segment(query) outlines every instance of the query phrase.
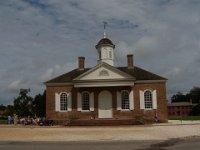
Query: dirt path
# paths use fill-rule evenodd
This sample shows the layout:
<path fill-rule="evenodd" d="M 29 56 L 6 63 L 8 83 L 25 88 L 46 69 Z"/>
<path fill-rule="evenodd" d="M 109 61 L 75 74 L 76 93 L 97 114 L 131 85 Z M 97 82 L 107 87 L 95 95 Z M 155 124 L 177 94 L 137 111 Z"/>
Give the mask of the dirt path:
<path fill-rule="evenodd" d="M 192 124 L 194 125 L 188 124 L 190 125 L 167 125 L 145 126 L 135 126 L 113 127 L 57 127 L 45 127 L 23 126 L 0 126 L 0 141 L 115 141 L 122 140 L 120 141 L 137 140 L 167 140 L 173 138 L 180 138 L 192 136 L 200 136 L 200 124 Z"/>

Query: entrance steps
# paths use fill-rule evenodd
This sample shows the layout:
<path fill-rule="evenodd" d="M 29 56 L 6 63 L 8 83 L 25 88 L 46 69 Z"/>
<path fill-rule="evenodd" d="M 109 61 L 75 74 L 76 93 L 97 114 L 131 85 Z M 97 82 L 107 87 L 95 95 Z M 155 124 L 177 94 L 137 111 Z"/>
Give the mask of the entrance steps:
<path fill-rule="evenodd" d="M 143 125 L 144 123 L 139 120 L 131 119 L 93 119 L 95 120 L 91 119 L 93 120 L 73 120 L 67 121 L 69 122 L 65 125 L 68 126 L 112 126 L 127 125 Z"/>

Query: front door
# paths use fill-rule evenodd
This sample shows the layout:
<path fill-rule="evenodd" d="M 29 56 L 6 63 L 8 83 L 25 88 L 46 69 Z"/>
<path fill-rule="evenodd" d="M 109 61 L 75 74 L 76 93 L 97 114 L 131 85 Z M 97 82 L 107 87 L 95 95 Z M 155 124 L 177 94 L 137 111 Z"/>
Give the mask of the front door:
<path fill-rule="evenodd" d="M 98 114 L 99 118 L 112 118 L 112 96 L 110 92 L 108 91 L 104 91 L 100 92 L 100 93 L 98 97 L 98 106 L 99 104 Z"/>

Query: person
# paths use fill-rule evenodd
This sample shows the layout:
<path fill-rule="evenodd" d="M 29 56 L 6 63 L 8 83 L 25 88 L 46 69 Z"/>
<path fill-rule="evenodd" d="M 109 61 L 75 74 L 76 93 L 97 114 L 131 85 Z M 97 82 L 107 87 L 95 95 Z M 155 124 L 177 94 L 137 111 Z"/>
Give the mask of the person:
<path fill-rule="evenodd" d="M 14 118 L 14 125 L 17 125 L 18 121 L 18 117 L 15 113 Z"/>
<path fill-rule="evenodd" d="M 8 119 L 8 124 L 11 124 L 11 120 L 12 120 L 11 116 L 9 115 L 7 119 Z"/>
<path fill-rule="evenodd" d="M 158 117 L 156 116 L 154 117 L 155 123 L 158 123 Z"/>

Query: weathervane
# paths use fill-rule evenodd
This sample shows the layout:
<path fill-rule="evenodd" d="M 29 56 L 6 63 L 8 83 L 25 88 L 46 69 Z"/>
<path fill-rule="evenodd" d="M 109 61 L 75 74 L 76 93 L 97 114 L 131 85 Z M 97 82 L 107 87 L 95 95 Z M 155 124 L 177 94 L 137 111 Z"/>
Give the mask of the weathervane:
<path fill-rule="evenodd" d="M 104 26 L 104 38 L 106 38 L 106 25 L 109 24 L 105 21 L 103 22 Z"/>

